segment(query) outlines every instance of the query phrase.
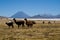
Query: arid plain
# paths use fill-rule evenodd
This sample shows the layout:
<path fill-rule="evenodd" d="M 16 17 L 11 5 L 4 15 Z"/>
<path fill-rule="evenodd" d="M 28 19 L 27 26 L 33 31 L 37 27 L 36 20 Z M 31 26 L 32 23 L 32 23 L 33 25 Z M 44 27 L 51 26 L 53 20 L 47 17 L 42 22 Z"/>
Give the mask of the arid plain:
<path fill-rule="evenodd" d="M 9 28 L 5 23 L 9 21 L 9 19 L 0 19 L 0 40 L 60 40 L 60 21 L 57 21 L 53 22 L 55 21 L 51 21 L 50 20 L 51 24 L 48 24 L 48 19 L 47 22 L 45 19 L 44 22 L 46 23 L 43 24 L 42 22 L 44 21 L 40 20 L 33 20 L 37 23 L 32 26 L 34 27 L 27 27 L 25 24 L 25 27 L 20 26 L 18 30 L 18 28 L 16 24 L 14 22 L 14 28 L 9 27 L 11 28 Z M 13 20 L 12 19 L 12 21 L 13 21 Z"/>

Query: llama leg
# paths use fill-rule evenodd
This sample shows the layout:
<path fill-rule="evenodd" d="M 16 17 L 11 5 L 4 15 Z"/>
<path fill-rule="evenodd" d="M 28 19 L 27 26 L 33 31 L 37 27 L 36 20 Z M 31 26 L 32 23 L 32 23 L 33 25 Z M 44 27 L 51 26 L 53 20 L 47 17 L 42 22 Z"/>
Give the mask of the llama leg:
<path fill-rule="evenodd" d="M 10 26 L 9 27 L 10 29 Z"/>
<path fill-rule="evenodd" d="M 27 26 L 29 27 L 29 23 Z"/>
<path fill-rule="evenodd" d="M 22 24 L 22 27 L 24 27 L 24 24 Z"/>
<path fill-rule="evenodd" d="M 34 25 L 32 24 L 29 26 L 32 27 Z"/>
<path fill-rule="evenodd" d="M 13 24 L 12 27 L 13 28 L 14 28 Z"/>
<path fill-rule="evenodd" d="M 18 27 L 19 29 L 19 24 Z"/>

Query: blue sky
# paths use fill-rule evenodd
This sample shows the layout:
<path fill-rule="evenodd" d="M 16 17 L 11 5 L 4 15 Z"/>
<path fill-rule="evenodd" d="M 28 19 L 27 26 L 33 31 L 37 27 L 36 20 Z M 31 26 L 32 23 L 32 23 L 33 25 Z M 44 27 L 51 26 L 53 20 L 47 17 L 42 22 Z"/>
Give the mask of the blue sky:
<path fill-rule="evenodd" d="M 0 16 L 5 16 L 9 17 L 16 13 L 16 12 L 21 11 L 22 11 L 31 16 L 39 14 L 42 15 L 43 14 L 47 14 L 52 15 L 50 14 L 55 15 L 60 14 L 60 0 L 0 0 Z"/>

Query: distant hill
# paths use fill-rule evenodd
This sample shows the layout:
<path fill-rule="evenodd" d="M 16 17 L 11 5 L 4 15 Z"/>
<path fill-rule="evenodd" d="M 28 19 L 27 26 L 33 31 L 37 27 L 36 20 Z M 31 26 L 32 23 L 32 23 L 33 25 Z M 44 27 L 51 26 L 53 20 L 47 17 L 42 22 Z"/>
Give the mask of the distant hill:
<path fill-rule="evenodd" d="M 39 15 L 35 15 L 31 17 L 29 18 L 39 18 L 43 17 Z"/>
<path fill-rule="evenodd" d="M 2 18 L 7 18 L 9 17 L 0 16 L 0 20 Z"/>
<path fill-rule="evenodd" d="M 60 18 L 60 15 L 52 16 L 54 15 L 50 15 L 44 14 L 46 15 L 35 15 L 30 18 Z"/>
<path fill-rule="evenodd" d="M 35 15 L 30 18 L 52 18 L 54 16 L 50 15 Z"/>
<path fill-rule="evenodd" d="M 31 17 L 25 13 L 21 11 L 18 12 L 10 17 L 14 18 L 26 18 Z"/>
<path fill-rule="evenodd" d="M 60 18 L 60 14 L 55 16 L 57 17 L 55 18 Z"/>

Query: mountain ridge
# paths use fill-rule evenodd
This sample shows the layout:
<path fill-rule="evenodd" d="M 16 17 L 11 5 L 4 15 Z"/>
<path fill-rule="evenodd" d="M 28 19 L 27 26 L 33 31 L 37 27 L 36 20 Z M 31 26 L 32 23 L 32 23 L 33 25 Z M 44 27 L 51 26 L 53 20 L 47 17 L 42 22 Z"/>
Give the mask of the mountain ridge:
<path fill-rule="evenodd" d="M 11 16 L 13 18 L 26 18 L 31 17 L 25 13 L 21 11 L 20 11 Z"/>
<path fill-rule="evenodd" d="M 60 18 L 60 14 L 54 16 L 54 15 L 43 14 L 43 15 L 38 14 L 33 16 L 32 17 L 28 15 L 22 11 L 20 11 L 11 16 L 11 18 Z"/>
<path fill-rule="evenodd" d="M 52 16 L 54 15 L 41 15 L 37 14 L 39 15 L 35 15 L 30 18 L 60 18 L 60 15 Z"/>

